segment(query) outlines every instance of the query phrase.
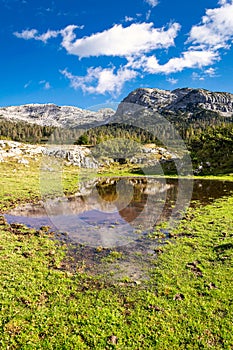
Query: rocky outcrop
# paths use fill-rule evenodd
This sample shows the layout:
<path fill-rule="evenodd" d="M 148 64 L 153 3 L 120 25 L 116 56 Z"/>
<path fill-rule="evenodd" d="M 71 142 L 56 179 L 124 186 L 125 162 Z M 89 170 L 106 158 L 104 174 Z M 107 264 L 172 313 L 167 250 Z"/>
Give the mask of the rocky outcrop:
<path fill-rule="evenodd" d="M 26 104 L 28 105 L 14 106 L 4 107 L 0 108 L 0 118 L 7 119 L 13 121 L 23 121 L 29 123 L 37 124 L 43 126 L 50 126 L 67 128 L 71 128 L 83 125 L 87 126 L 92 125 L 97 125 L 101 123 L 105 122 L 115 113 L 111 108 L 101 109 L 96 112 L 88 110 L 84 110 L 76 107 L 68 106 L 59 106 L 52 104 Z"/>
<path fill-rule="evenodd" d="M 54 158 L 62 160 L 67 165 L 74 165 L 81 168 L 97 169 L 102 166 L 107 166 L 114 162 L 114 160 L 110 158 L 102 159 L 103 158 L 97 159 L 92 155 L 92 149 L 84 146 L 72 145 L 33 145 L 17 142 L 5 140 L 0 140 L 0 163 L 3 162 L 13 161 L 23 165 L 28 166 L 31 161 L 39 161 L 42 157 L 42 166 L 43 170 L 50 171 L 50 159 Z M 135 164 L 139 164 L 143 166 L 152 166 L 160 162 L 174 160 L 178 158 L 176 154 L 170 152 L 164 148 L 149 144 L 140 148 L 140 151 L 135 153 L 128 161 L 128 163 Z"/>
<path fill-rule="evenodd" d="M 22 143 L 4 140 L 0 140 L 0 162 L 13 161 L 23 165 L 27 166 L 31 160 L 36 161 L 40 159 L 38 158 L 44 157 L 44 159 L 48 157 L 52 158 L 53 157 L 61 159 L 65 161 L 67 165 L 72 164 L 79 167 L 88 168 L 97 168 L 101 165 L 92 157 L 91 152 L 87 147 L 70 145 L 72 146 L 62 146 L 52 145 L 44 146 L 25 144 Z M 44 161 L 43 164 L 47 164 L 49 168 L 49 161 L 46 162 Z"/>
<path fill-rule="evenodd" d="M 97 168 L 101 165 L 100 164 L 91 154 L 91 152 L 89 148 L 82 146 L 71 145 L 67 146 L 60 146 L 50 145 L 48 146 L 43 148 L 43 155 L 50 157 L 54 157 L 59 158 L 65 160 L 68 164 L 72 164 L 79 167 L 86 168 Z"/>
<path fill-rule="evenodd" d="M 8 160 L 12 160 L 22 164 L 27 165 L 29 164 L 29 160 L 38 160 L 41 155 L 43 151 L 43 147 L 42 146 L 38 146 L 27 144 L 23 144 L 23 143 L 5 140 L 0 140 L 0 162 L 7 162 Z"/>
<path fill-rule="evenodd" d="M 203 89 L 182 88 L 171 91 L 167 90 L 152 89 L 146 88 L 139 88 L 130 93 L 121 103 L 130 103 L 140 105 L 158 112 L 164 112 L 168 111 L 173 112 L 188 112 L 191 116 L 196 110 L 201 108 L 209 111 L 216 112 L 221 115 L 227 117 L 233 115 L 233 94 L 225 92 L 213 92 Z M 122 109 L 121 104 L 118 108 L 118 112 Z"/>

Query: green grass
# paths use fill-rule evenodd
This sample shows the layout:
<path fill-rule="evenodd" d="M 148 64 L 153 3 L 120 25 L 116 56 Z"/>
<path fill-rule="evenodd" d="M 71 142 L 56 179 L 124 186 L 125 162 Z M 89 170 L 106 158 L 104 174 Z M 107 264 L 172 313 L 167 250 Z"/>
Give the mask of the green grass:
<path fill-rule="evenodd" d="M 0 165 L 0 176 L 1 180 L 0 193 L 0 212 L 3 212 L 9 209 L 22 202 L 35 202 L 41 199 L 41 187 L 40 178 L 42 173 L 41 170 L 41 165 L 40 161 L 36 162 L 30 161 L 29 166 L 22 165 L 12 161 L 8 162 L 2 163 Z M 72 193 L 77 190 L 78 186 L 79 171 L 77 167 L 71 166 L 61 168 L 61 184 L 57 184 L 61 186 L 62 191 L 66 194 Z M 56 180 L 60 177 L 56 176 Z M 49 174 L 45 173 L 47 177 Z"/>
<path fill-rule="evenodd" d="M 129 164 L 121 165 L 117 164 L 113 164 L 108 167 L 104 167 L 94 174 L 96 176 L 129 176 L 144 176 L 155 177 L 176 178 L 189 178 L 192 176 L 178 175 L 173 175 L 175 174 L 167 175 L 156 174 L 150 173 L 145 171 L 145 175 L 142 170 L 142 169 L 135 165 L 134 166 Z M 209 179 L 226 181 L 233 181 L 233 172 L 228 174 L 206 175 L 193 175 L 192 178 L 197 179 Z"/>
<path fill-rule="evenodd" d="M 66 254 L 66 247 L 56 242 L 43 231 L 30 230 L 22 226 L 10 226 L 1 219 L 0 228 L 0 348 L 4 350 L 9 349 L 100 349 L 117 349 L 121 350 L 156 349 L 166 350 L 175 349 L 232 349 L 233 341 L 232 323 L 233 315 L 233 217 L 232 213 L 233 197 L 220 199 L 208 206 L 194 210 L 190 209 L 185 218 L 170 235 L 169 243 L 162 246 L 154 260 L 154 265 L 150 271 L 150 279 L 146 282 L 138 285 L 125 278 L 124 282 L 118 283 L 99 276 L 92 277 L 80 272 L 67 269 L 64 258 Z M 3 184 L 0 194 L 0 203 L 3 211 L 21 201 L 36 200 L 40 197 L 38 180 L 39 166 L 31 164 L 29 168 L 12 164 L 8 165 L 4 163 L 0 165 Z M 76 183 L 77 169 L 68 168 L 64 173 L 63 180 L 65 191 L 70 192 Z M 117 254 L 110 255 L 110 259 L 117 259 L 118 263 L 125 258 Z"/>

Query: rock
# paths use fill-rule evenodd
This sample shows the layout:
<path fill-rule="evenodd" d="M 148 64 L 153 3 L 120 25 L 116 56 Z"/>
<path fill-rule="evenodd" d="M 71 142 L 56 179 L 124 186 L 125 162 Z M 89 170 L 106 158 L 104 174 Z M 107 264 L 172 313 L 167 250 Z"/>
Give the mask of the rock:
<path fill-rule="evenodd" d="M 25 144 L 18 142 L 0 140 L 0 162 L 4 162 L 8 159 L 12 159 L 21 164 L 28 165 L 30 160 L 36 160 L 35 155 L 42 155 L 51 157 L 51 163 L 52 161 L 52 157 L 59 158 L 65 161 L 66 163 L 75 165 L 79 167 L 88 168 L 97 168 L 101 165 L 97 160 L 92 157 L 91 152 L 89 148 L 83 146 L 71 145 L 61 146 L 53 145 L 45 146 Z M 42 165 L 43 170 L 54 171 L 48 160 L 47 163 Z"/>
<path fill-rule="evenodd" d="M 231 117 L 233 113 L 233 94 L 225 92 L 213 92 L 203 89 L 182 88 L 171 91 L 165 90 L 143 88 L 139 88 L 130 93 L 122 102 L 117 109 L 117 114 L 121 112 L 124 107 L 123 104 L 128 103 L 137 104 L 161 113 L 167 111 L 175 113 L 179 111 L 183 112 L 187 112 L 191 115 L 199 108 L 218 113 L 223 116 L 227 116 Z"/>
<path fill-rule="evenodd" d="M 108 339 L 108 342 L 114 345 L 116 345 L 118 341 L 118 339 L 115 335 L 111 335 Z"/>
<path fill-rule="evenodd" d="M 210 282 L 207 287 L 210 289 L 217 289 L 217 286 L 212 282 Z"/>
<path fill-rule="evenodd" d="M 19 164 L 28 165 L 29 163 L 30 162 L 26 159 L 19 159 L 18 162 Z"/>
<path fill-rule="evenodd" d="M 179 293 L 175 295 L 173 299 L 173 300 L 177 300 L 180 301 L 185 299 L 185 296 L 181 293 Z"/>
<path fill-rule="evenodd" d="M 45 156 L 60 158 L 65 160 L 69 163 L 79 167 L 88 168 L 97 168 L 101 165 L 100 164 L 97 160 L 92 157 L 91 152 L 87 147 L 74 145 L 70 145 L 63 148 L 60 147 L 62 146 L 54 146 L 44 147 L 42 152 Z"/>
<path fill-rule="evenodd" d="M 52 104 L 26 104 L 28 105 L 14 106 L 4 107 L 0 108 L 0 112 L 1 118 L 7 119 L 15 121 L 23 121 L 29 123 L 37 124 L 43 126 L 50 126 L 67 128 L 76 127 L 82 125 L 95 125 L 95 126 L 99 123 L 105 122 L 114 114 L 113 110 L 109 108 L 101 109 L 96 112 L 88 110 L 84 110 L 76 107 L 70 106 L 59 106 Z"/>
<path fill-rule="evenodd" d="M 190 269 L 197 277 L 203 277 L 203 274 L 201 270 L 198 266 L 199 263 L 200 265 L 200 262 L 198 261 L 193 261 L 195 262 L 191 262 L 186 265 L 186 267 Z"/>

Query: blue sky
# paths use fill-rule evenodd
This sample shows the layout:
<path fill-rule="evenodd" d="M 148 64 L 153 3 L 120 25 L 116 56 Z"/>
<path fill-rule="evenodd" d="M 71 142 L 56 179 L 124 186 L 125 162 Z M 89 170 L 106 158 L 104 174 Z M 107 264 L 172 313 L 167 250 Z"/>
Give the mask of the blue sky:
<path fill-rule="evenodd" d="M 217 91 L 228 91 L 233 93 L 233 0 L 193 0 L 184 2 L 183 0 L 120 0 L 116 1 L 104 0 L 87 0 L 83 1 L 75 0 L 39 0 L 0 0 L 0 33 L 1 63 L 0 67 L 1 81 L 0 106 L 16 105 L 28 103 L 54 103 L 60 105 L 71 105 L 83 108 L 122 100 L 128 93 L 138 87 L 153 87 L 171 90 L 180 87 L 199 87 Z"/>

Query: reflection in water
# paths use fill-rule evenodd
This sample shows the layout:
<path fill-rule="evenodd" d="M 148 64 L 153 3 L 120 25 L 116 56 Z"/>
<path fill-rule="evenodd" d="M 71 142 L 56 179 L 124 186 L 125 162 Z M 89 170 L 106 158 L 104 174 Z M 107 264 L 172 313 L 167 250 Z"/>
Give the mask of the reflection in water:
<path fill-rule="evenodd" d="M 12 215 L 18 216 L 17 221 L 21 221 L 22 216 L 38 217 L 38 222 L 42 219 L 44 224 L 46 214 L 52 222 L 47 222 L 54 229 L 58 231 L 68 232 L 69 236 L 72 241 L 93 246 L 97 246 L 101 245 L 106 247 L 121 246 L 137 238 L 135 235 L 135 228 L 145 232 L 153 228 L 163 215 L 163 211 L 166 201 L 167 191 L 175 185 L 166 183 L 165 179 L 155 180 L 157 179 L 139 178 L 102 178 L 80 183 L 79 192 L 74 196 L 49 199 L 44 202 L 41 206 L 32 206 L 28 205 L 19 207 L 9 213 L 7 219 L 11 221 L 15 219 Z"/>
<path fill-rule="evenodd" d="M 79 243 L 71 253 L 74 260 L 70 265 L 74 264 L 73 268 L 75 269 L 75 262 L 85 260 L 86 270 L 96 273 L 109 273 L 109 269 L 115 272 L 115 278 L 127 275 L 135 279 L 143 279 L 152 263 L 155 253 L 157 242 L 149 238 L 147 234 L 152 229 L 160 222 L 181 216 L 180 211 L 184 210 L 185 204 L 189 204 L 189 197 L 185 195 L 185 190 L 190 188 L 190 180 L 186 179 L 179 185 L 179 180 L 171 179 L 160 179 L 140 177 L 131 177 L 119 178 L 100 178 L 80 183 L 78 192 L 73 196 L 50 199 L 35 205 L 27 204 L 10 211 L 5 217 L 9 223 L 16 222 L 25 224 L 31 227 L 39 228 L 44 225 L 49 225 L 53 231 L 68 232 L 67 242 Z M 233 191 L 233 182 L 205 180 L 194 180 L 191 205 L 204 205 Z M 109 267 L 105 263 L 101 263 L 101 259 L 107 255 L 112 247 L 116 247 L 125 257 L 120 263 L 120 271 L 118 262 Z M 97 253 L 95 248 L 100 246 L 105 247 L 101 253 Z M 177 200 L 182 185 L 182 200 Z"/>
<path fill-rule="evenodd" d="M 105 226 L 109 229 L 112 225 L 126 225 L 128 229 L 132 228 L 151 229 L 159 222 L 169 219 L 172 211 L 177 200 L 179 186 L 177 179 L 160 179 L 141 177 L 127 177 L 123 178 L 111 177 L 107 178 L 99 178 L 86 182 L 82 182 L 79 187 L 79 191 L 74 196 L 51 199 L 34 205 L 28 204 L 20 206 L 10 211 L 6 218 L 10 221 L 22 222 L 34 227 L 40 227 L 43 225 L 48 224 L 55 228 L 57 223 L 60 223 L 63 231 L 67 231 L 76 224 L 81 221 L 87 224 L 86 228 L 93 228 L 99 225 Z M 233 191 L 233 182 L 206 180 L 195 180 L 193 188 L 192 201 L 196 201 L 202 204 L 206 204 Z M 182 184 L 188 183 L 191 180 L 185 179 Z M 176 213 L 178 216 L 178 209 Z"/>

